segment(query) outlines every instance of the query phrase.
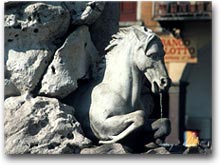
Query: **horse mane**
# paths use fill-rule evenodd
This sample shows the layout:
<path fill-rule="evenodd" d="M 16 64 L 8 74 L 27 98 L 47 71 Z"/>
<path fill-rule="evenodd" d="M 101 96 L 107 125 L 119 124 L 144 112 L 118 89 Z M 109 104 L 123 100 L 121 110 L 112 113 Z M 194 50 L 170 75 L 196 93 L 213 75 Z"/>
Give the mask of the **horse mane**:
<path fill-rule="evenodd" d="M 116 53 L 112 53 L 113 48 L 117 47 L 125 39 L 131 34 L 129 33 L 134 33 L 134 37 L 136 35 L 137 39 L 139 36 L 139 40 L 142 40 L 141 44 L 143 44 L 145 48 L 146 51 L 147 49 L 147 47 L 150 42 L 154 39 L 158 38 L 160 40 L 158 36 L 150 29 L 147 28 L 143 26 L 129 26 L 131 27 L 120 28 L 119 32 L 115 33 L 117 34 L 112 35 L 112 38 L 109 44 L 105 49 L 106 53 L 106 55 L 101 57 L 99 62 L 97 64 L 97 75 L 101 75 L 97 77 L 101 77 L 103 76 L 105 71 L 106 65 L 111 57 L 115 56 Z M 139 32 L 139 35 L 138 34 Z"/>
<path fill-rule="evenodd" d="M 132 26 L 130 27 L 120 28 L 119 32 L 113 35 L 112 34 L 112 38 L 109 44 L 105 49 L 106 52 L 110 52 L 114 47 L 118 46 L 121 41 L 127 36 L 128 36 L 128 34 L 133 32 L 139 40 L 144 40 L 148 42 L 144 43 L 143 41 L 143 44 L 147 44 L 146 45 L 155 38 L 159 38 L 152 30 L 147 28 L 143 26 Z"/>
<path fill-rule="evenodd" d="M 130 32 L 132 28 L 130 27 L 126 27 L 128 28 L 120 28 L 120 31 L 113 35 L 112 34 L 112 38 L 109 44 L 105 49 L 105 51 L 109 52 L 111 50 L 120 43 L 121 40 L 124 39 L 125 36 Z"/>

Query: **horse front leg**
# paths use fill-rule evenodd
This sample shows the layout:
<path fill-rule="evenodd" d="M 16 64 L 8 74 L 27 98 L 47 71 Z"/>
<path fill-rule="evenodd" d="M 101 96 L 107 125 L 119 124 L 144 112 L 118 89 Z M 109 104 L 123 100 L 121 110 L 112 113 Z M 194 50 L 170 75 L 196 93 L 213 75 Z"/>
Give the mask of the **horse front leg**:
<path fill-rule="evenodd" d="M 103 122 L 103 127 L 104 125 L 105 130 L 110 130 L 108 131 L 112 133 L 108 135 L 108 140 L 100 140 L 99 143 L 102 144 L 107 144 L 114 143 L 124 138 L 139 128 L 142 128 L 140 127 L 144 126 L 144 118 L 145 116 L 144 111 L 140 110 L 133 112 L 128 114 L 116 116 L 111 117 L 107 119 Z M 112 131 L 113 130 L 115 131 Z"/>
<path fill-rule="evenodd" d="M 145 121 L 144 132 L 147 133 L 151 132 L 154 135 L 151 137 L 153 141 L 160 141 L 158 142 L 164 141 L 166 137 L 170 134 L 171 130 L 171 127 L 170 120 L 166 118 L 163 118 L 159 119 L 149 119 Z"/>

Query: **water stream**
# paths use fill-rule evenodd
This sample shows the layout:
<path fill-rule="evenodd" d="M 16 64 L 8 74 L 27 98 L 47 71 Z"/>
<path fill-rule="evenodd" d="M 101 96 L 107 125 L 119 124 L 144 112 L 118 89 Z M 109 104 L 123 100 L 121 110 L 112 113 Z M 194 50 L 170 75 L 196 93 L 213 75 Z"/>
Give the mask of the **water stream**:
<path fill-rule="evenodd" d="M 162 93 L 160 93 L 160 118 L 163 118 L 163 111 L 162 98 Z"/>

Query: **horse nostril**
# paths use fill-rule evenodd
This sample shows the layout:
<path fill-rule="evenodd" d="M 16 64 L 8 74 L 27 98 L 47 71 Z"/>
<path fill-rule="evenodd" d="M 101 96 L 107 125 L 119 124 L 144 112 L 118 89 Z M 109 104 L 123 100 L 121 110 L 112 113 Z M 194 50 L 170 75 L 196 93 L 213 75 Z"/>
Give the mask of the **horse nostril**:
<path fill-rule="evenodd" d="M 171 83 L 171 79 L 170 78 L 166 78 L 164 77 L 160 79 L 161 83 L 161 85 L 160 83 L 161 87 L 163 87 L 167 89 L 170 87 Z"/>
<path fill-rule="evenodd" d="M 167 79 L 165 78 L 161 78 L 161 85 L 164 85 L 162 86 L 167 85 Z"/>

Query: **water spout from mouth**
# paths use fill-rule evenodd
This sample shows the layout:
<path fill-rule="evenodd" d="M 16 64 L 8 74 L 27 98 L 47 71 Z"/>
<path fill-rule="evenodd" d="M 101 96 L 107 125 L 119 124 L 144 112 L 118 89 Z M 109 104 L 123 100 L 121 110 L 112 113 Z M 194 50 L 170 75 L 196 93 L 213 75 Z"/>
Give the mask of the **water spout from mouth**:
<path fill-rule="evenodd" d="M 160 117 L 162 120 L 163 116 L 163 110 L 162 97 L 162 92 L 159 93 L 160 97 Z"/>

